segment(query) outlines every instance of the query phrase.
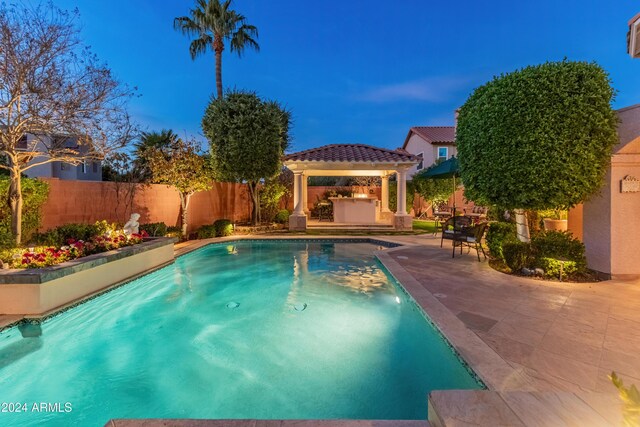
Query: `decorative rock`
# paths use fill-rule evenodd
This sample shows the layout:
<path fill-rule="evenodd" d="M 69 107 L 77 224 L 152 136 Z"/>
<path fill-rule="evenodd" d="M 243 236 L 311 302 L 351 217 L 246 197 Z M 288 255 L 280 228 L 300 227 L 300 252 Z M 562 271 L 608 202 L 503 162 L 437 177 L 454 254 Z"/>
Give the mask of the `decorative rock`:
<path fill-rule="evenodd" d="M 540 276 L 544 276 L 545 273 L 543 269 L 541 268 L 536 268 L 534 271 L 536 275 Z"/>
<path fill-rule="evenodd" d="M 229 308 L 233 309 L 239 307 L 240 304 L 236 302 L 230 302 L 226 304 L 226 307 Z"/>
<path fill-rule="evenodd" d="M 532 276 L 534 274 L 534 270 L 532 270 L 524 267 L 521 269 L 521 273 L 526 276 Z"/>

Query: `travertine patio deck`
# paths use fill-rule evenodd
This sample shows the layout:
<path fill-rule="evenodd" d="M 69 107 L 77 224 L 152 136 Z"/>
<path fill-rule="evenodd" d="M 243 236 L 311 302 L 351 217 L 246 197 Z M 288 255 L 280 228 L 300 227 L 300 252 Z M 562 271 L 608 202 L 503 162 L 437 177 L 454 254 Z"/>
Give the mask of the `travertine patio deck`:
<path fill-rule="evenodd" d="M 561 283 L 509 276 L 496 272 L 486 262 L 478 263 L 474 252 L 451 259 L 450 245 L 445 249 L 440 249 L 440 239 L 429 236 L 398 236 L 393 239 L 420 245 L 393 249 L 387 253 L 443 305 L 511 366 L 534 380 L 535 389 L 578 392 L 591 391 L 616 394 L 616 390 L 607 377 L 613 370 L 628 383 L 640 384 L 640 282 L 605 281 L 597 283 Z"/>

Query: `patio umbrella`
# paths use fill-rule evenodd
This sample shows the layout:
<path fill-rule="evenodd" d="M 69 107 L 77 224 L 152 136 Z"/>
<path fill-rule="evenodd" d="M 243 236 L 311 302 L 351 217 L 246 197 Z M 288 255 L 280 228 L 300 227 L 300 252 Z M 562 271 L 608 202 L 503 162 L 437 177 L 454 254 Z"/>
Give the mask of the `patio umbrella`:
<path fill-rule="evenodd" d="M 456 189 L 456 178 L 459 177 L 459 163 L 456 157 L 454 156 L 449 159 L 441 163 L 432 169 L 426 172 L 424 176 L 435 179 L 444 179 L 453 178 L 453 210 L 452 215 L 454 219 L 454 229 L 455 227 L 456 203 L 455 193 Z"/>

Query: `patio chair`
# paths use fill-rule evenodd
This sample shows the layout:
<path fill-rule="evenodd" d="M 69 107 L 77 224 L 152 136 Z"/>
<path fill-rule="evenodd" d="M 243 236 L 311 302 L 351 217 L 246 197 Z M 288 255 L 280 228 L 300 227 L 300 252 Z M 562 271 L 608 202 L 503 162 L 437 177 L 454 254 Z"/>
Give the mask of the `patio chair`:
<path fill-rule="evenodd" d="M 478 261 L 481 261 L 479 254 L 481 250 L 486 261 L 487 257 L 482 244 L 482 239 L 489 223 L 483 222 L 462 230 L 461 235 L 453 241 L 454 249 L 455 254 L 455 246 L 459 245 L 462 253 L 462 246 L 467 246 L 469 251 L 474 248 L 477 253 Z"/>
<path fill-rule="evenodd" d="M 472 218 L 465 216 L 455 216 L 457 217 L 452 217 L 443 222 L 442 225 L 441 248 L 443 245 L 443 241 L 446 239 L 455 241 L 458 236 L 459 236 L 463 229 L 470 226 L 472 222 Z M 455 251 L 455 244 L 454 249 Z"/>

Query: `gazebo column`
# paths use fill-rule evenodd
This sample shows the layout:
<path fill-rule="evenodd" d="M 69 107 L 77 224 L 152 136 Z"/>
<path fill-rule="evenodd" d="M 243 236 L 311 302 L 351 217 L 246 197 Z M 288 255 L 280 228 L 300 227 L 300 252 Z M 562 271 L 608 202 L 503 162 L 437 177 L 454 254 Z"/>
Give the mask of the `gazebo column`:
<path fill-rule="evenodd" d="M 407 214 L 406 199 L 406 180 L 408 168 L 399 168 L 397 171 L 397 208 L 396 213 L 394 216 L 394 225 L 397 230 L 412 230 L 412 217 Z"/>
<path fill-rule="evenodd" d="M 305 174 L 303 174 L 303 184 L 302 197 L 303 207 L 303 211 L 309 218 L 308 199 L 308 176 Z"/>
<path fill-rule="evenodd" d="M 307 217 L 304 212 L 304 199 L 303 195 L 304 189 L 304 174 L 300 171 L 294 171 L 294 211 L 289 218 L 289 230 L 306 230 Z"/>
<path fill-rule="evenodd" d="M 391 212 L 389 208 L 389 175 L 386 174 L 381 177 L 381 212 L 386 213 Z"/>

